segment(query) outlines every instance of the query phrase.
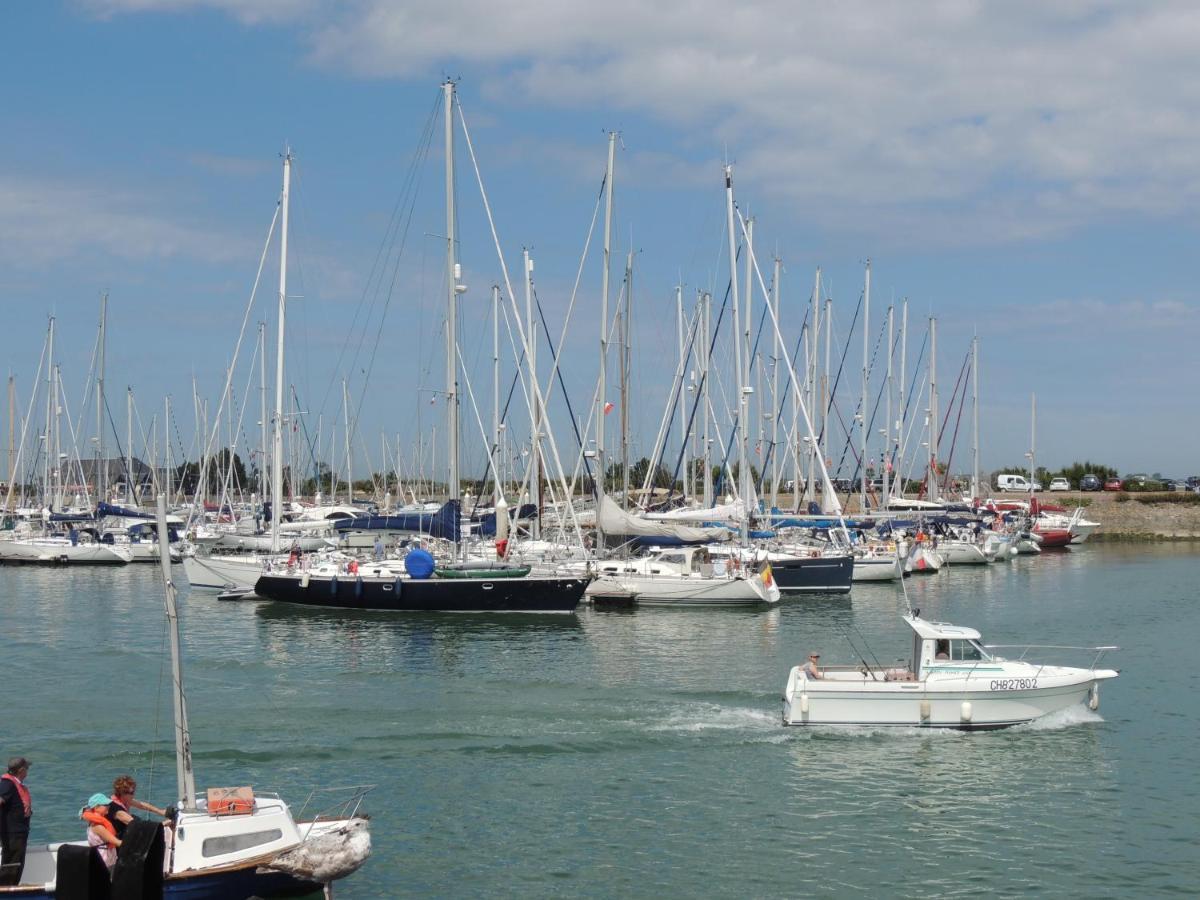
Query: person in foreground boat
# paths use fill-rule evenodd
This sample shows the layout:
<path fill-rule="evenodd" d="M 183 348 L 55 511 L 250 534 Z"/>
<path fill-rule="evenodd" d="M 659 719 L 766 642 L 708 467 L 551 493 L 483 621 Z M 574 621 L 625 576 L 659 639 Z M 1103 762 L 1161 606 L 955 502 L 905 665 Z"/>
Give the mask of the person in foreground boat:
<path fill-rule="evenodd" d="M 89 847 L 96 849 L 110 872 L 116 863 L 119 849 L 122 845 L 121 839 L 117 837 L 115 824 L 108 818 L 109 797 L 102 793 L 95 793 L 90 797 L 80 813 L 80 818 L 87 823 L 86 838 Z"/>
<path fill-rule="evenodd" d="M 25 863 L 26 851 L 32 813 L 32 805 L 30 793 L 24 783 L 31 765 L 25 757 L 17 756 L 9 759 L 7 771 L 0 779 L 0 854 L 0 885 L 19 885 Z"/>
<path fill-rule="evenodd" d="M 173 820 L 174 808 L 161 809 L 135 797 L 137 785 L 135 780 L 128 775 L 121 775 L 114 779 L 112 794 L 105 813 L 115 829 L 115 833 L 118 838 L 122 837 L 129 824 L 138 818 L 132 814 L 131 809 L 138 809 L 162 817 L 169 822 Z"/>

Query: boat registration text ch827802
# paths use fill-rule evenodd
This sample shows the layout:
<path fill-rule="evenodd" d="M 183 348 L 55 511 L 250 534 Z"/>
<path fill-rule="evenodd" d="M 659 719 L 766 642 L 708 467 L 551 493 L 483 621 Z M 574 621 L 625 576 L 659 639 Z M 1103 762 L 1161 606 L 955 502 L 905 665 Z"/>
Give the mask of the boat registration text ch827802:
<path fill-rule="evenodd" d="M 992 680 L 989 685 L 989 689 L 993 691 L 1005 691 L 1037 689 L 1037 678 L 1014 678 L 1012 679 L 1000 679 Z"/>

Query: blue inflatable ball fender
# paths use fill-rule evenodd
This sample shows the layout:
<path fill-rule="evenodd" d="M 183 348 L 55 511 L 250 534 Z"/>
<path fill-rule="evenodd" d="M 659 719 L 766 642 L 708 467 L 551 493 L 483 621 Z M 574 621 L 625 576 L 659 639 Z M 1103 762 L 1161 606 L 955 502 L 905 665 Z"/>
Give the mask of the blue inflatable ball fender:
<path fill-rule="evenodd" d="M 418 547 L 410 551 L 405 558 L 405 569 L 409 576 L 415 579 L 427 579 L 433 574 L 435 566 L 434 557 L 427 551 Z"/>

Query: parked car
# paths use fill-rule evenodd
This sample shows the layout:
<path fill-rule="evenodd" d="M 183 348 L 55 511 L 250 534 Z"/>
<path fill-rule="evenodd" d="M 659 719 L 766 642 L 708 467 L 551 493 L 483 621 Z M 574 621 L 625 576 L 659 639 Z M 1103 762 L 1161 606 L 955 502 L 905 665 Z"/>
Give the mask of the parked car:
<path fill-rule="evenodd" d="M 1108 478 L 1103 485 L 1103 491 L 1119 491 L 1123 490 L 1123 485 L 1121 479 L 1117 478 Z"/>
<path fill-rule="evenodd" d="M 1080 479 L 1080 491 L 1098 491 L 1102 489 L 1103 483 L 1097 475 L 1093 474 L 1086 474 Z"/>
<path fill-rule="evenodd" d="M 1064 491 L 1070 491 L 1070 483 L 1065 477 L 1056 477 L 1051 480 L 1049 487 L 1049 490 L 1053 492 Z"/>
<path fill-rule="evenodd" d="M 1183 491 L 1190 490 L 1184 479 L 1176 478 L 1164 478 L 1162 481 L 1162 490 L 1170 492 Z"/>
<path fill-rule="evenodd" d="M 1125 477 L 1123 487 L 1127 490 L 1137 490 L 1146 486 L 1148 477 L 1144 474 L 1133 474 Z"/>
<path fill-rule="evenodd" d="M 1029 492 L 1031 488 L 1030 482 L 1022 475 L 1007 473 L 996 475 L 996 482 L 997 490 L 1003 492 Z M 1036 492 L 1044 490 L 1041 482 L 1033 481 L 1032 490 Z"/>

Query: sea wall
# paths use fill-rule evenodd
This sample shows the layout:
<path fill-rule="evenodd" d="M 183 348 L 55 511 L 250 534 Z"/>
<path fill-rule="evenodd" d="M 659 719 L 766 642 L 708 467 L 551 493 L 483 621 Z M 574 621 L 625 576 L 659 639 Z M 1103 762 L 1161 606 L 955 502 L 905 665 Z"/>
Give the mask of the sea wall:
<path fill-rule="evenodd" d="M 1091 501 L 1084 511 L 1084 517 L 1102 524 L 1090 540 L 1117 541 L 1160 541 L 1167 540 L 1200 541 L 1200 502 L 1141 502 L 1138 498 L 1153 500 L 1172 495 L 1148 494 L 1093 493 L 1082 495 Z M 1051 503 L 1055 495 L 1040 495 Z"/>

